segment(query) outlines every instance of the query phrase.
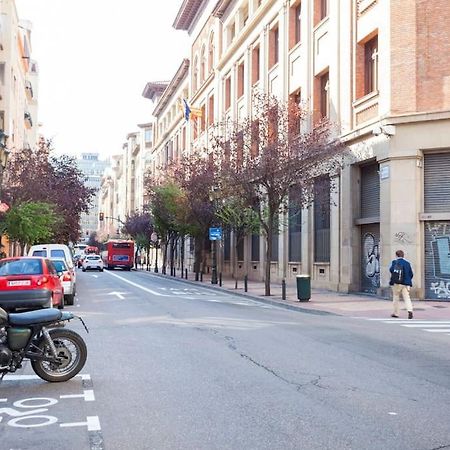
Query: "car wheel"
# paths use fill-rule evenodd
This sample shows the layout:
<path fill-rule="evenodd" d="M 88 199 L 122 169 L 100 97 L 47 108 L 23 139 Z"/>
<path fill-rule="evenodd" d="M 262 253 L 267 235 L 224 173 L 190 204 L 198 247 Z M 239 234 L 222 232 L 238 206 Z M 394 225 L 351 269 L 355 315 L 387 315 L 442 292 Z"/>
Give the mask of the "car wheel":
<path fill-rule="evenodd" d="M 64 309 L 64 298 L 63 296 L 60 300 L 60 302 L 57 307 L 60 310 Z"/>
<path fill-rule="evenodd" d="M 82 268 L 82 272 L 86 272 L 86 269 L 84 268 Z"/>
<path fill-rule="evenodd" d="M 74 304 L 74 299 L 75 295 L 73 294 L 69 295 L 66 295 L 65 298 L 65 304 L 71 306 Z"/>
<path fill-rule="evenodd" d="M 99 269 L 101 273 L 102 271 L 103 273 L 104 269 Z"/>

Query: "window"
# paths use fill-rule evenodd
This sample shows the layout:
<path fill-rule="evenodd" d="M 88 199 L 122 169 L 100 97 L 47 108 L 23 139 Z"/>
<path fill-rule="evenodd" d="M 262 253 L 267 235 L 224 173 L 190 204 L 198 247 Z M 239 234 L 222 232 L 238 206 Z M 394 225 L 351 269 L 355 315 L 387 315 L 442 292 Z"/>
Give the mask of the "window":
<path fill-rule="evenodd" d="M 328 176 L 317 179 L 314 186 L 314 262 L 330 262 L 330 180 Z"/>
<path fill-rule="evenodd" d="M 326 73 L 320 77 L 320 117 L 322 118 L 329 117 L 329 74 L 328 72 Z"/>
<path fill-rule="evenodd" d="M 145 143 L 151 143 L 152 141 L 152 129 L 146 129 L 145 132 Z"/>
<path fill-rule="evenodd" d="M 205 80 L 206 74 L 206 49 L 204 45 L 203 46 L 201 51 L 200 62 L 200 83 L 201 83 Z"/>
<path fill-rule="evenodd" d="M 242 237 L 238 242 L 236 247 L 237 255 L 237 260 L 240 261 L 244 261 L 244 238 Z"/>
<path fill-rule="evenodd" d="M 237 87 L 237 94 L 238 98 L 242 97 L 244 94 L 244 62 L 243 62 L 238 65 L 237 72 L 237 82 L 238 80 Z"/>
<path fill-rule="evenodd" d="M 253 234 L 251 237 L 251 261 L 254 262 L 259 262 L 260 260 L 260 235 L 258 234 Z"/>
<path fill-rule="evenodd" d="M 230 45 L 234 39 L 235 35 L 235 21 L 228 26 L 228 45 Z"/>
<path fill-rule="evenodd" d="M 276 26 L 270 30 L 269 39 L 269 68 L 271 68 L 276 64 L 278 63 L 279 59 L 279 31 L 278 26 Z"/>
<path fill-rule="evenodd" d="M 211 125 L 213 124 L 215 119 L 214 116 L 214 95 L 211 95 L 209 99 L 208 112 L 208 124 Z"/>
<path fill-rule="evenodd" d="M 299 4 L 293 5 L 290 9 L 290 21 L 289 40 L 290 48 L 292 48 L 301 41 L 301 3 L 297 3 Z"/>
<path fill-rule="evenodd" d="M 203 105 L 201 107 L 201 112 L 200 125 L 202 133 L 206 128 L 206 107 L 207 106 Z"/>
<path fill-rule="evenodd" d="M 301 196 L 300 188 L 294 187 L 290 189 L 289 195 L 288 218 L 288 226 L 289 244 L 288 253 L 289 262 L 301 262 Z"/>
<path fill-rule="evenodd" d="M 244 151 L 244 135 L 243 131 L 239 131 L 236 136 L 236 159 L 237 167 L 242 167 Z"/>
<path fill-rule="evenodd" d="M 214 66 L 215 50 L 214 37 L 214 33 L 211 33 L 209 40 L 209 44 L 208 63 L 209 70 L 210 72 L 213 70 Z"/>
<path fill-rule="evenodd" d="M 321 20 L 328 16 L 328 0 L 320 0 L 320 18 Z"/>
<path fill-rule="evenodd" d="M 230 231 L 229 229 L 225 228 L 224 231 L 223 235 L 224 239 L 224 245 L 223 249 L 224 253 L 224 261 L 230 261 L 231 246 Z"/>
<path fill-rule="evenodd" d="M 278 248 L 279 240 L 279 217 L 277 216 L 275 217 L 274 226 L 272 240 L 272 254 L 271 261 L 274 262 L 278 262 L 279 256 Z"/>
<path fill-rule="evenodd" d="M 289 116 L 289 136 L 293 137 L 298 136 L 300 132 L 301 118 L 301 90 L 299 90 L 290 95 Z"/>
<path fill-rule="evenodd" d="M 378 69 L 378 37 L 376 36 L 366 43 L 364 47 L 364 95 L 370 94 L 372 92 L 376 91 L 378 87 L 377 85 L 378 79 L 377 73 Z"/>
<path fill-rule="evenodd" d="M 197 55 L 194 59 L 193 72 L 193 90 L 196 91 L 198 87 L 198 58 Z"/>
<path fill-rule="evenodd" d="M 245 27 L 249 17 L 249 13 L 248 2 L 241 10 L 241 20 L 242 28 Z"/>
<path fill-rule="evenodd" d="M 228 76 L 225 80 L 225 110 L 227 110 L 230 108 L 231 104 L 231 76 Z"/>
<path fill-rule="evenodd" d="M 257 157 L 259 153 L 260 131 L 260 124 L 258 119 L 256 119 L 252 122 L 251 127 L 251 157 L 253 158 Z"/>
<path fill-rule="evenodd" d="M 259 81 L 260 75 L 260 49 L 259 45 L 258 45 L 253 48 L 252 53 L 252 84 L 254 84 Z"/>

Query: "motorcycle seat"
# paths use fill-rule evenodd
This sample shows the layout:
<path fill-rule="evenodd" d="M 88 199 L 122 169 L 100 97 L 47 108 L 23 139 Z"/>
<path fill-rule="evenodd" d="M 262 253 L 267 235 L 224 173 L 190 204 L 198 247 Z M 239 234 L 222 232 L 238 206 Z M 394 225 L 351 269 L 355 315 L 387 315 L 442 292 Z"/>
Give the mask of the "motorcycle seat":
<path fill-rule="evenodd" d="M 22 326 L 31 325 L 42 323 L 53 322 L 60 320 L 62 316 L 62 312 L 60 310 L 52 308 L 42 309 L 28 312 L 20 313 L 15 313 L 9 314 L 8 318 L 10 325 L 18 326 Z"/>

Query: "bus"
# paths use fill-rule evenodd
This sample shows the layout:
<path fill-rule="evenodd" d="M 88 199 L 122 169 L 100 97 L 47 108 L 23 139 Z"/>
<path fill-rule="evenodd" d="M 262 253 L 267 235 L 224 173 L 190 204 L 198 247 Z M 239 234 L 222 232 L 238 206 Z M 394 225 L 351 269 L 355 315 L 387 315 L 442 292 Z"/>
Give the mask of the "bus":
<path fill-rule="evenodd" d="M 105 244 L 106 250 L 102 252 L 102 257 L 105 269 L 113 269 L 117 267 L 123 268 L 125 270 L 131 270 L 134 265 L 134 242 L 125 240 L 110 240 Z"/>
<path fill-rule="evenodd" d="M 87 246 L 84 250 L 84 252 L 86 255 L 91 254 L 99 254 L 99 250 L 98 247 L 94 246 Z"/>

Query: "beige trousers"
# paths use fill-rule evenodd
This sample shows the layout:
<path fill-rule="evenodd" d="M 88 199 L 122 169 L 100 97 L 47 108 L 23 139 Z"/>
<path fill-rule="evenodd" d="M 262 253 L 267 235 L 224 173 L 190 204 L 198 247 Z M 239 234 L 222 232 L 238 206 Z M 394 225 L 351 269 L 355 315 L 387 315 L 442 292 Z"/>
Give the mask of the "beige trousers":
<path fill-rule="evenodd" d="M 392 286 L 393 298 L 393 306 L 394 314 L 398 316 L 399 314 L 399 299 L 401 294 L 405 303 L 406 310 L 409 312 L 413 312 L 413 308 L 412 303 L 410 297 L 410 286 L 406 286 L 401 284 L 395 284 Z"/>

